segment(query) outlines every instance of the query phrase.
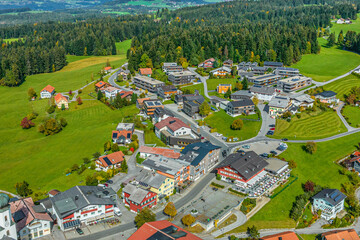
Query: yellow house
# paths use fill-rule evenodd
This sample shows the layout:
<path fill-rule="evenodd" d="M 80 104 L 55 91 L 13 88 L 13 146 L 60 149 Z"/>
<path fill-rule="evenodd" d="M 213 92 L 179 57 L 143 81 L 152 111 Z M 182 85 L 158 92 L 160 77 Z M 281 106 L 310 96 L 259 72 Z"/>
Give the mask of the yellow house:
<path fill-rule="evenodd" d="M 159 201 L 159 198 L 166 197 L 164 196 L 169 196 L 173 194 L 174 186 L 174 179 L 169 178 L 162 175 L 158 175 L 164 180 L 162 181 L 160 186 L 151 186 L 150 189 L 153 192 L 157 193 L 157 201 Z"/>
<path fill-rule="evenodd" d="M 170 196 L 173 192 L 175 183 L 174 179 L 154 172 L 143 170 L 140 175 L 136 177 L 137 183 L 138 181 L 140 185 L 145 187 L 150 188 L 149 190 L 157 194 L 157 201 L 158 201 L 166 196 Z"/>
<path fill-rule="evenodd" d="M 232 85 L 230 84 L 219 84 L 217 87 L 217 92 L 220 93 L 224 94 L 225 93 L 230 89 L 231 92 L 232 90 Z"/>
<path fill-rule="evenodd" d="M 55 103 L 59 109 L 61 109 L 63 104 L 66 110 L 67 108 L 68 110 L 68 99 L 60 93 L 59 93 L 53 98 L 55 99 Z"/>

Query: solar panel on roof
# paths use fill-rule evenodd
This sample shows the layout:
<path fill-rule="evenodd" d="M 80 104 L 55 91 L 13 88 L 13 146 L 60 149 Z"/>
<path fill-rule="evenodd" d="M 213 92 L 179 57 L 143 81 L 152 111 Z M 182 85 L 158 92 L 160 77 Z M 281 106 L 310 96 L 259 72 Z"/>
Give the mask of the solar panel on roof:
<path fill-rule="evenodd" d="M 342 197 L 343 196 L 339 195 L 334 199 L 335 201 L 335 202 L 339 201 Z"/>
<path fill-rule="evenodd" d="M 147 103 L 149 106 L 153 106 L 154 105 L 153 102 L 149 102 L 151 101 L 147 102 Z"/>
<path fill-rule="evenodd" d="M 330 198 L 334 199 L 338 193 L 335 191 L 330 195 Z"/>
<path fill-rule="evenodd" d="M 117 137 L 117 133 L 113 133 L 112 136 L 112 138 L 116 138 Z"/>
<path fill-rule="evenodd" d="M 131 136 L 131 134 L 129 133 L 127 133 L 127 138 L 130 138 Z"/>
<path fill-rule="evenodd" d="M 112 165 L 112 164 L 108 158 L 109 157 L 105 157 L 103 158 L 104 160 L 108 165 Z"/>
<path fill-rule="evenodd" d="M 25 215 L 22 210 L 20 210 L 16 212 L 13 214 L 13 216 L 15 223 L 16 223 L 25 218 Z"/>

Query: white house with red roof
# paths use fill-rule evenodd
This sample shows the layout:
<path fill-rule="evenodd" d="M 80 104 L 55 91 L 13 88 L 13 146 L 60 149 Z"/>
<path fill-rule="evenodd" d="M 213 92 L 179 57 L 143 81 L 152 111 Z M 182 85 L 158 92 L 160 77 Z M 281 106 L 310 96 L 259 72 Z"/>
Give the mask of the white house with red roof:
<path fill-rule="evenodd" d="M 117 94 L 118 94 L 122 91 L 121 89 L 110 86 L 106 87 L 100 89 L 103 94 L 104 94 L 106 98 L 111 99 L 115 98 Z"/>
<path fill-rule="evenodd" d="M 51 85 L 47 85 L 46 87 L 41 90 L 40 95 L 41 98 L 51 98 L 54 94 L 55 92 L 55 88 L 52 86 Z"/>
<path fill-rule="evenodd" d="M 140 68 L 139 71 L 140 75 L 145 76 L 151 77 L 152 73 L 152 69 L 150 68 Z"/>
<path fill-rule="evenodd" d="M 151 208 L 157 205 L 157 194 L 149 190 L 141 188 L 130 183 L 125 186 L 125 187 L 122 192 L 124 205 L 129 207 L 131 211 L 137 213 L 141 210 L 146 207 Z"/>
<path fill-rule="evenodd" d="M 64 109 L 68 109 L 69 107 L 68 102 L 69 104 L 68 98 L 63 95 L 60 93 L 58 93 L 54 98 L 56 106 L 60 109 L 61 109 L 63 105 L 66 108 Z"/>
<path fill-rule="evenodd" d="M 124 155 L 122 151 L 118 151 L 110 154 L 99 157 L 99 159 L 95 161 L 95 164 L 97 168 L 103 171 L 107 171 L 108 169 L 119 168 L 121 167 L 121 164 L 124 159 Z"/>
<path fill-rule="evenodd" d="M 161 132 L 164 131 L 168 132 L 170 135 L 175 136 L 191 135 L 192 133 L 192 131 L 190 127 L 181 120 L 177 118 L 173 117 L 169 117 L 155 124 L 155 133 L 160 139 L 161 137 Z"/>
<path fill-rule="evenodd" d="M 10 203 L 10 207 L 12 215 L 12 218 L 16 225 L 17 234 L 19 239 L 34 239 L 45 236 L 51 234 L 51 229 L 53 224 L 53 220 L 47 211 L 43 206 L 39 205 L 35 205 L 31 197 L 21 199 Z"/>

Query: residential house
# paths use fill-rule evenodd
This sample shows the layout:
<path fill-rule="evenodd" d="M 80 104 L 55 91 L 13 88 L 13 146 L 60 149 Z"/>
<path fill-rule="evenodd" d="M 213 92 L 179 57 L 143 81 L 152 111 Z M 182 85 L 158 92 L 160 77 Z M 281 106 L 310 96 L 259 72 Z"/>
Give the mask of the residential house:
<path fill-rule="evenodd" d="M 118 93 L 119 94 L 122 90 L 121 89 L 113 87 L 114 86 L 106 86 L 108 87 L 101 88 L 100 91 L 104 94 L 107 99 L 114 99 Z"/>
<path fill-rule="evenodd" d="M 187 115 L 192 117 L 197 113 L 199 113 L 199 110 L 201 105 L 205 100 L 203 96 L 201 95 L 197 95 L 195 96 L 184 96 L 183 99 L 183 110 Z"/>
<path fill-rule="evenodd" d="M 292 97 L 291 98 L 292 103 L 296 106 L 300 107 L 309 108 L 313 107 L 314 102 L 315 100 L 310 97 L 310 96 L 306 94 L 303 94 L 299 95 Z"/>
<path fill-rule="evenodd" d="M 356 171 L 356 172 L 360 173 L 360 156 L 355 156 L 349 160 L 348 163 L 348 167 L 350 167 Z"/>
<path fill-rule="evenodd" d="M 0 239 L 18 239 L 17 234 L 17 232 L 16 223 L 14 222 L 10 208 L 10 198 L 7 194 L 3 193 L 0 193 Z"/>
<path fill-rule="evenodd" d="M 168 74 L 168 81 L 175 85 L 181 85 L 190 83 L 196 79 L 196 74 L 190 71 L 184 71 L 180 72 L 172 72 Z"/>
<path fill-rule="evenodd" d="M 251 71 L 251 72 L 239 70 L 238 72 L 239 78 L 239 80 L 243 80 L 244 78 L 249 79 L 247 78 L 252 77 L 256 74 L 255 73 Z"/>
<path fill-rule="evenodd" d="M 198 142 L 187 145 L 182 151 L 179 159 L 184 161 L 190 163 L 190 180 L 195 181 L 208 172 L 220 161 L 220 155 L 221 147 L 214 145 L 208 141 L 206 142 Z"/>
<path fill-rule="evenodd" d="M 276 234 L 265 236 L 260 238 L 260 240 L 299 240 L 299 239 L 296 233 L 292 231 L 287 231 L 283 232 Z"/>
<path fill-rule="evenodd" d="M 160 220 L 162 221 L 148 222 L 143 225 L 134 233 L 127 239 L 130 240 L 161 239 L 174 240 L 200 240 L 202 239 L 193 234 L 170 222 L 166 220 Z"/>
<path fill-rule="evenodd" d="M 315 98 L 320 100 L 320 102 L 325 103 L 335 103 L 339 102 L 339 99 L 336 98 L 337 93 L 336 93 L 332 91 L 325 91 L 317 94 L 315 94 Z"/>
<path fill-rule="evenodd" d="M 335 230 L 327 232 L 321 234 L 321 240 L 360 240 L 360 238 L 355 229 L 348 229 L 344 230 Z"/>
<path fill-rule="evenodd" d="M 117 73 L 118 77 L 121 76 L 122 76 L 122 79 L 126 81 L 127 80 L 131 80 L 129 79 L 128 78 L 128 77 L 130 73 L 130 71 L 126 69 L 124 70 L 125 69 L 120 69 Z"/>
<path fill-rule="evenodd" d="M 341 18 L 337 20 L 336 23 L 339 24 L 351 24 L 352 22 L 349 18 L 347 19 Z"/>
<path fill-rule="evenodd" d="M 144 101 L 150 100 L 150 98 L 138 98 L 136 102 L 136 107 L 139 109 L 143 109 L 144 105 Z"/>
<path fill-rule="evenodd" d="M 179 72 L 183 72 L 184 70 L 182 66 L 180 66 L 175 62 L 169 62 L 167 63 L 165 62 L 162 67 L 163 72 L 165 72 L 168 76 L 170 73 Z"/>
<path fill-rule="evenodd" d="M 239 63 L 237 67 L 238 67 L 238 69 L 245 67 L 251 67 L 249 68 L 257 67 L 258 65 L 258 63 L 256 62 L 243 62 Z"/>
<path fill-rule="evenodd" d="M 110 86 L 109 85 L 109 84 L 103 81 L 100 81 L 96 83 L 95 86 L 96 91 L 97 91 L 102 88 Z"/>
<path fill-rule="evenodd" d="M 173 178 L 158 174 L 152 171 L 146 170 L 142 170 L 136 177 L 136 181 L 141 187 L 149 190 L 152 192 L 156 193 L 157 198 L 157 202 L 161 201 L 165 197 L 169 196 L 173 194 L 175 185 L 174 182 L 175 182 Z"/>
<path fill-rule="evenodd" d="M 41 90 L 40 95 L 41 98 L 51 98 L 54 94 L 55 92 L 55 88 L 52 86 L 51 85 L 47 85 L 46 87 Z"/>
<path fill-rule="evenodd" d="M 150 68 L 140 68 L 139 70 L 139 74 L 143 76 L 151 77 L 152 73 L 152 69 Z"/>
<path fill-rule="evenodd" d="M 211 96 L 210 101 L 211 105 L 215 106 L 217 108 L 226 109 L 227 105 L 229 102 L 228 100 L 215 96 Z"/>
<path fill-rule="evenodd" d="M 261 101 L 265 101 L 268 102 L 276 96 L 276 92 L 274 87 L 262 86 L 251 86 L 250 89 L 250 93 Z"/>
<path fill-rule="evenodd" d="M 109 66 L 104 68 L 105 73 L 110 73 L 112 69 L 113 68 Z"/>
<path fill-rule="evenodd" d="M 131 143 L 131 139 L 134 132 L 134 123 L 119 123 L 116 129 L 116 131 L 112 131 L 112 142 L 118 144 L 127 144 Z"/>
<path fill-rule="evenodd" d="M 165 99 L 170 99 L 173 94 L 174 94 L 174 97 L 179 92 L 177 88 L 173 85 L 164 85 L 166 86 L 162 86 L 158 88 L 158 94 L 162 99 L 167 100 Z"/>
<path fill-rule="evenodd" d="M 57 220 L 57 223 L 62 231 L 69 230 L 96 222 L 106 219 L 110 219 L 114 217 L 114 209 L 116 197 L 116 194 L 112 188 L 103 189 L 103 187 L 95 186 L 75 186 L 50 198 L 52 207 L 49 211 L 53 211 L 54 215 Z"/>
<path fill-rule="evenodd" d="M 199 90 L 195 90 L 195 93 L 193 94 L 179 94 L 175 96 L 175 103 L 180 107 L 178 108 L 183 108 L 184 101 L 184 97 L 186 99 L 195 98 L 200 95 L 198 91 Z"/>
<path fill-rule="evenodd" d="M 138 151 L 140 158 L 146 159 L 147 158 L 154 156 L 162 156 L 166 158 L 177 159 L 180 157 L 180 152 L 176 152 L 175 150 L 167 148 L 153 147 L 144 146 L 140 146 L 139 150 Z"/>
<path fill-rule="evenodd" d="M 244 153 L 234 153 L 225 158 L 217 167 L 217 172 L 221 177 L 222 181 L 228 181 L 226 182 L 233 181 L 245 187 L 253 184 L 266 175 L 265 168 L 268 164 L 263 158 L 258 155 L 253 151 L 249 151 Z"/>
<path fill-rule="evenodd" d="M 249 98 L 245 99 L 243 99 L 229 102 L 227 105 L 227 107 L 225 110 L 230 116 L 234 117 L 242 114 L 246 114 L 247 115 L 254 112 L 255 110 L 255 105 L 251 99 Z"/>
<path fill-rule="evenodd" d="M 225 94 L 228 90 L 232 91 L 232 85 L 230 84 L 219 84 L 217 87 L 217 92 L 221 94 Z"/>
<path fill-rule="evenodd" d="M 68 103 L 69 102 L 67 97 L 64 96 L 60 93 L 59 93 L 54 97 L 55 103 L 55 104 L 60 110 L 64 106 L 65 109 L 68 109 L 69 108 Z"/>
<path fill-rule="evenodd" d="M 133 184 L 129 183 L 124 187 L 122 192 L 124 205 L 130 208 L 130 211 L 136 213 L 140 212 L 143 208 L 151 208 L 157 205 L 157 194 L 151 191 L 137 186 Z"/>
<path fill-rule="evenodd" d="M 274 73 L 283 77 L 291 77 L 300 75 L 300 73 L 299 69 L 292 68 L 286 67 L 279 67 L 274 70 Z"/>
<path fill-rule="evenodd" d="M 209 58 L 211 59 L 208 59 L 198 65 L 199 68 L 212 68 L 214 67 L 215 59 L 213 58 Z"/>
<path fill-rule="evenodd" d="M 270 116 L 274 117 L 279 116 L 288 111 L 291 105 L 291 100 L 287 97 L 283 97 L 277 96 L 273 98 L 272 98 L 268 105 L 269 105 L 269 112 Z"/>
<path fill-rule="evenodd" d="M 144 101 L 144 105 L 143 109 L 145 114 L 149 117 L 154 115 L 155 110 L 158 108 L 164 108 L 164 106 L 160 100 L 156 99 L 149 99 L 151 100 L 146 100 Z"/>
<path fill-rule="evenodd" d="M 272 68 L 273 69 L 281 67 L 285 67 L 284 66 L 282 62 L 277 62 L 265 61 L 263 65 L 264 65 L 264 67 Z"/>
<path fill-rule="evenodd" d="M 125 98 L 126 100 L 131 101 L 131 100 L 133 93 L 132 91 L 121 91 L 117 94 L 123 99 Z"/>
<path fill-rule="evenodd" d="M 256 75 L 263 75 L 267 72 L 269 68 L 268 67 L 264 67 L 258 66 L 257 67 L 253 67 L 252 69 L 252 73 Z"/>
<path fill-rule="evenodd" d="M 174 117 L 174 115 L 171 111 L 164 108 L 156 108 L 154 113 L 153 116 L 153 122 L 156 123 L 166 119 L 166 118 L 170 117 Z"/>
<path fill-rule="evenodd" d="M 267 86 L 276 85 L 279 79 L 280 81 L 281 77 L 281 76 L 274 74 L 264 74 L 266 75 L 262 75 L 250 77 L 248 78 L 249 82 L 253 83 L 255 87 L 256 86 Z"/>
<path fill-rule="evenodd" d="M 321 217 L 325 219 L 326 220 L 334 219 L 338 213 L 344 209 L 344 202 L 346 197 L 343 193 L 336 189 L 325 189 L 323 190 L 312 197 L 313 201 L 313 211 L 316 212 L 321 209 Z"/>
<path fill-rule="evenodd" d="M 116 169 L 121 167 L 121 164 L 124 160 L 124 155 L 122 151 L 118 151 L 110 154 L 99 157 L 99 159 L 95 161 L 96 167 L 100 169 L 101 171 L 105 171 L 105 172 L 110 169 Z"/>
<path fill-rule="evenodd" d="M 43 206 L 39 205 L 35 205 L 31 197 L 26 198 L 10 202 L 10 207 L 12 216 L 12 220 L 16 223 L 16 229 L 18 237 L 17 239 L 34 239 L 48 235 L 50 235 L 53 222 L 53 220 L 47 211 Z"/>
<path fill-rule="evenodd" d="M 215 69 L 209 72 L 214 76 L 219 77 L 220 77 L 228 75 L 231 75 L 231 68 L 230 68 L 223 66 L 222 67 Z"/>
<path fill-rule="evenodd" d="M 248 99 L 253 97 L 253 94 L 248 90 L 240 90 L 236 92 L 235 92 L 230 95 L 230 99 L 233 100 Z"/>
<path fill-rule="evenodd" d="M 278 81 L 278 83 L 277 88 L 283 91 L 283 92 L 287 92 L 287 93 L 296 91 L 304 88 L 311 85 L 312 83 L 312 79 L 308 77 L 300 76 L 292 76 L 294 77 L 289 77 Z"/>
<path fill-rule="evenodd" d="M 148 92 L 156 93 L 158 88 L 162 86 L 165 86 L 165 83 L 155 79 L 145 76 L 135 76 L 133 80 L 133 82 L 136 86 L 137 87 L 146 90 L 150 91 Z"/>
<path fill-rule="evenodd" d="M 223 62 L 223 66 L 231 69 L 233 65 L 233 61 L 229 59 Z"/>

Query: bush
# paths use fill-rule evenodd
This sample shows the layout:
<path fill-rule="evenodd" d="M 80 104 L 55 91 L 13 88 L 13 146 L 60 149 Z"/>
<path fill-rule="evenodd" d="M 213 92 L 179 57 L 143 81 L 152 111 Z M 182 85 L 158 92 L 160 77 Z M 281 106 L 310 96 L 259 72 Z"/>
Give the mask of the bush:
<path fill-rule="evenodd" d="M 219 174 L 217 174 L 216 177 L 217 180 L 221 180 L 221 175 Z"/>
<path fill-rule="evenodd" d="M 61 118 L 60 121 L 60 122 L 53 118 L 51 118 L 47 120 L 42 124 L 38 127 L 39 132 L 43 133 L 47 136 L 49 135 L 53 135 L 61 131 L 64 126 L 66 126 L 66 122 L 64 118 L 61 122 Z"/>
<path fill-rule="evenodd" d="M 51 114 L 55 112 L 56 106 L 57 105 L 51 105 L 47 110 L 48 113 Z"/>
<path fill-rule="evenodd" d="M 223 189 L 224 187 L 225 189 L 225 186 L 218 184 L 214 182 L 212 182 L 211 185 L 215 187 Z"/>
<path fill-rule="evenodd" d="M 82 89 L 79 89 L 78 92 L 78 94 L 81 94 L 82 93 Z"/>

